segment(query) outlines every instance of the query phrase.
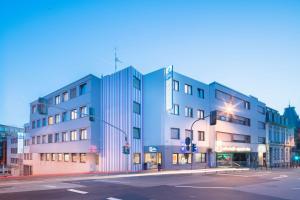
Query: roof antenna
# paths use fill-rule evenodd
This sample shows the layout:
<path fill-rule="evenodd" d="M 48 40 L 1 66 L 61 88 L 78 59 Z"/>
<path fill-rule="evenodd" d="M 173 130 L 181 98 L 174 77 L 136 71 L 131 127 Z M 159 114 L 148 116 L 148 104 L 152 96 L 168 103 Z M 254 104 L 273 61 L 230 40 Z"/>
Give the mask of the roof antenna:
<path fill-rule="evenodd" d="M 119 59 L 117 56 L 117 50 L 118 49 L 114 48 L 114 56 L 115 70 L 116 73 L 117 69 L 117 64 L 118 62 L 121 63 L 123 62 L 120 60 Z"/>

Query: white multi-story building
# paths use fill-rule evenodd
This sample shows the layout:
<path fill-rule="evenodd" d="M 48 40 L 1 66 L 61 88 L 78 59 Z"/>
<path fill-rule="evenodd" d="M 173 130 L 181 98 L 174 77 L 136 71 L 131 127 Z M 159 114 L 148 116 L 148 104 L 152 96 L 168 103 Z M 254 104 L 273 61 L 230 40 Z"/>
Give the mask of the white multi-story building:
<path fill-rule="evenodd" d="M 253 96 L 245 95 L 216 82 L 206 84 L 183 75 L 174 71 L 172 66 L 143 75 L 132 67 L 126 68 L 111 75 L 100 77 L 89 75 L 31 103 L 30 126 L 27 136 L 27 141 L 24 150 L 24 174 L 53 174 L 68 173 L 140 171 L 144 169 L 154 169 L 160 167 L 164 169 L 178 169 L 233 166 L 240 166 L 263 165 L 267 155 L 266 142 L 266 105 Z M 194 145 L 185 144 L 190 143 Z"/>

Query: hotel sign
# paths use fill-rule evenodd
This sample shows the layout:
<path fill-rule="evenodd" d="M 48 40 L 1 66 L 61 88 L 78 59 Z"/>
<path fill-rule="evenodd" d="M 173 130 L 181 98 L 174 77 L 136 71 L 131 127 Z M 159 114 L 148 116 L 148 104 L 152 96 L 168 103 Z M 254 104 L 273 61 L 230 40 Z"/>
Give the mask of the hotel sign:
<path fill-rule="evenodd" d="M 251 151 L 250 147 L 244 147 L 228 146 L 219 146 L 216 148 L 216 152 L 249 152 Z"/>
<path fill-rule="evenodd" d="M 166 99 L 166 110 L 169 111 L 173 108 L 173 65 L 171 65 L 165 68 L 165 73 L 166 81 L 165 79 L 166 85 L 166 95 L 165 93 Z"/>

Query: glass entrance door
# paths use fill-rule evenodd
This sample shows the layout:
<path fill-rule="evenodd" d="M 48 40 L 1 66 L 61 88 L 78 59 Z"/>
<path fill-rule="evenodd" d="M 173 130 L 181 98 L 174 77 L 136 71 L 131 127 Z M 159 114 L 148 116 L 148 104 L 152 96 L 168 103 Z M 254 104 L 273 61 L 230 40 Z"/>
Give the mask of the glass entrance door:
<path fill-rule="evenodd" d="M 158 168 L 158 164 L 161 164 L 161 153 L 145 153 L 145 162 L 147 165 L 147 169 L 156 169 Z"/>

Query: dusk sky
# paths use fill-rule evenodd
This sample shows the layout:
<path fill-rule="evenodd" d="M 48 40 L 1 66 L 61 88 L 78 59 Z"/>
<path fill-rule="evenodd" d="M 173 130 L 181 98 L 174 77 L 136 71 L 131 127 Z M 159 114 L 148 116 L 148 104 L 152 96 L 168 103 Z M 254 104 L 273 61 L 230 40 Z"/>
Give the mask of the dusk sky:
<path fill-rule="evenodd" d="M 113 1 L 78 1 L 74 0 L 66 1 L 61 0 L 53 1 L 44 0 L 28 1 L 1 0 L 0 5 L 0 111 L 0 124 L 21 126 L 29 120 L 29 103 L 40 97 L 52 92 L 88 74 L 93 74 L 97 76 L 111 74 L 114 70 L 114 48 L 117 47 L 119 58 L 124 62 L 119 65 L 119 69 L 132 65 L 144 74 L 165 66 L 173 64 L 176 71 L 206 83 L 217 81 L 245 94 L 250 94 L 257 97 L 271 107 L 281 112 L 290 102 L 300 113 L 300 92 L 299 88 L 300 62 L 300 1 L 284 0 L 280 1 L 254 0 L 241 0 L 231 1 L 227 0 L 163 1 L 148 0 L 134 1 L 127 0 Z"/>

